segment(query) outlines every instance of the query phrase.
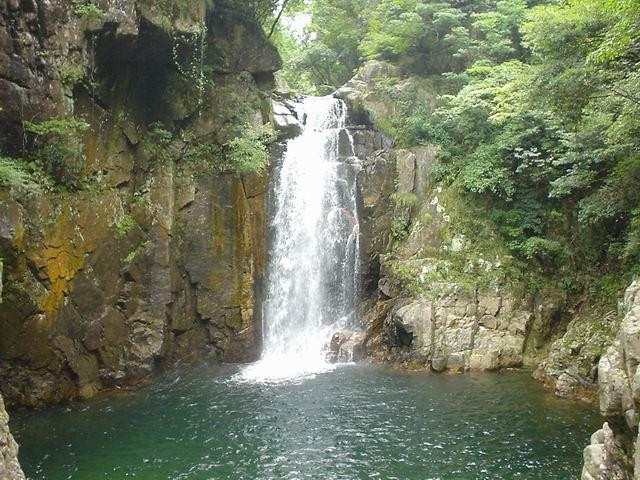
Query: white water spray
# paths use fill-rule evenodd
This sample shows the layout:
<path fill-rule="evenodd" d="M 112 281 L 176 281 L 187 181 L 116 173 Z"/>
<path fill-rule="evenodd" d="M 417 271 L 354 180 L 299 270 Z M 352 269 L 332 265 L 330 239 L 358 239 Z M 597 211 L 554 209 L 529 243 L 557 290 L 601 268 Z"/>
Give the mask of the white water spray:
<path fill-rule="evenodd" d="M 325 348 L 333 332 L 355 328 L 359 269 L 360 236 L 356 197 L 356 177 L 358 161 L 354 154 L 353 138 L 345 128 L 346 107 L 342 101 L 329 97 L 307 97 L 298 105 L 297 116 L 304 124 L 302 135 L 288 141 L 282 164 L 276 172 L 274 212 L 271 225 L 273 237 L 270 250 L 267 292 L 263 313 L 263 353 L 260 361 L 246 368 L 242 374 L 243 379 L 275 381 L 299 377 L 332 369 L 333 365 L 325 361 Z"/>

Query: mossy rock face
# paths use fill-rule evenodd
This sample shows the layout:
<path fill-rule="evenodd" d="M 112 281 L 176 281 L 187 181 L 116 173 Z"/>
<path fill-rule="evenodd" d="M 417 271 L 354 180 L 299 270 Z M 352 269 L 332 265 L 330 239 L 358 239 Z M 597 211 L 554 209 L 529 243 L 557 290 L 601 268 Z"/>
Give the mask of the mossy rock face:
<path fill-rule="evenodd" d="M 376 61 L 367 63 L 353 79 L 334 94 L 349 104 L 349 123 L 360 125 L 353 136 L 358 154 L 365 158 L 359 184 L 362 206 L 362 247 L 365 259 L 363 284 L 374 299 L 367 308 L 369 353 L 376 359 L 411 364 L 431 364 L 433 369 L 491 369 L 524 365 L 536 366 L 548 356 L 546 368 L 551 376 L 566 378 L 571 373 L 582 391 L 593 390 L 594 365 L 602 351 L 611 341 L 611 336 L 601 334 L 602 327 L 583 328 L 586 319 L 570 310 L 577 300 L 570 300 L 558 282 L 550 281 L 535 286 L 508 247 L 478 213 L 481 205 L 472 205 L 454 188 L 437 182 L 433 173 L 438 149 L 432 145 L 394 145 L 389 141 L 375 147 L 367 140 L 377 130 L 390 135 L 398 134 L 397 116 L 409 114 L 405 106 L 413 101 L 430 110 L 443 86 L 436 78 L 407 77 L 395 66 Z"/>
<path fill-rule="evenodd" d="M 205 0 L 181 0 L 177 1 L 167 0 L 138 0 L 136 4 L 139 11 L 144 18 L 153 24 L 169 32 L 193 34 L 199 34 L 204 32 L 204 24 L 206 16 L 206 4 Z"/>
<path fill-rule="evenodd" d="M 77 139 L 83 145 L 78 185 L 48 185 L 34 192 L 0 188 L 0 254 L 4 264 L 0 331 L 0 388 L 9 406 L 37 405 L 93 396 L 98 390 L 145 381 L 164 366 L 205 358 L 245 362 L 256 358 L 260 326 L 258 294 L 266 266 L 266 195 L 268 178 L 219 173 L 215 147 L 234 139 L 248 125 L 261 125 L 268 117 L 268 80 L 281 61 L 259 26 L 247 21 L 230 7 L 207 14 L 203 2 L 163 2 L 112 0 L 94 3 L 104 14 L 89 23 L 72 10 L 71 2 L 56 1 L 34 5 L 47 20 L 47 32 L 34 28 L 27 2 L 11 12 L 0 6 L 0 13 L 24 38 L 32 39 L 23 51 L 14 51 L 12 42 L 0 44 L 0 74 L 5 56 L 15 59 L 15 69 L 0 82 L 0 152 L 20 156 L 22 147 L 11 143 L 21 136 L 21 118 L 74 118 L 90 125 Z M 200 141 L 212 147 L 196 161 L 187 157 L 186 152 Z M 66 60 L 66 77 L 61 79 L 60 68 Z M 5 33 L 7 23 L 0 22 L 0 39 Z"/>
<path fill-rule="evenodd" d="M 275 82 L 272 73 L 282 68 L 282 60 L 277 50 L 265 35 L 261 26 L 251 21 L 247 21 L 246 17 L 240 18 L 237 12 L 232 9 L 224 8 L 214 9 L 209 18 L 206 58 L 216 71 L 227 72 L 239 72 L 246 71 L 256 75 L 263 75 L 271 78 L 271 87 Z M 238 54 L 237 50 L 240 45 L 242 53 Z"/>

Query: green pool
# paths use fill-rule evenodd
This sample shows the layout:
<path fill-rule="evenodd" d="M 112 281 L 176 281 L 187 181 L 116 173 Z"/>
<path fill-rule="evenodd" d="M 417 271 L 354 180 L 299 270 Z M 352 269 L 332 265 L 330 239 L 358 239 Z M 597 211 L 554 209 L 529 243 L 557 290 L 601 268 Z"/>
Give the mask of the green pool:
<path fill-rule="evenodd" d="M 582 449 L 588 444 L 590 434 L 602 423 L 596 411 L 583 405 L 553 398 L 524 371 L 489 374 L 441 375 L 401 372 L 368 366 L 351 365 L 295 381 L 272 384 L 250 383 L 238 380 L 239 367 L 201 366 L 167 376 L 136 393 L 104 396 L 91 401 L 34 412 L 15 412 L 12 422 L 25 471 L 30 479 L 259 479 L 541 479 L 579 479 Z"/>

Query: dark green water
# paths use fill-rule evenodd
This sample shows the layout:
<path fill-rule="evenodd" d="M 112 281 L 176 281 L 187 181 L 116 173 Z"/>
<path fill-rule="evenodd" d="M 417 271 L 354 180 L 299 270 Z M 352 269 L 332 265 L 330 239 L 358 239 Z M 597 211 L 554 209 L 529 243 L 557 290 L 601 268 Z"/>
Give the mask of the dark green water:
<path fill-rule="evenodd" d="M 239 383 L 232 379 L 236 367 L 200 367 L 168 377 L 138 392 L 43 411 L 14 413 L 12 426 L 21 445 L 21 462 L 30 479 L 258 479 L 492 479 L 579 479 L 582 448 L 588 444 L 589 436 L 602 422 L 593 409 L 551 397 L 524 372 L 452 376 L 397 372 L 365 366 L 348 366 L 294 383 L 270 385 Z"/>

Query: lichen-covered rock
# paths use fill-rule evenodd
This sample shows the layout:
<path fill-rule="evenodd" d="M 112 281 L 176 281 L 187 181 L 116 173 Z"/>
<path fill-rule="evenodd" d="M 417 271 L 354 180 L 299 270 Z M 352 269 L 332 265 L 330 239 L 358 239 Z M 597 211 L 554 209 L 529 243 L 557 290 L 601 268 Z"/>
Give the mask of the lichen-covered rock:
<path fill-rule="evenodd" d="M 0 480 L 24 480 L 25 477 L 18 460 L 18 446 L 10 432 L 8 423 L 9 418 L 5 410 L 4 403 L 1 395 L 0 397 Z"/>
<path fill-rule="evenodd" d="M 450 292 L 434 300 L 418 299 L 393 311 L 385 319 L 380 333 L 389 353 L 382 354 L 382 358 L 429 364 L 434 371 L 441 371 L 446 369 L 459 370 L 471 369 L 480 370 L 491 370 L 522 365 L 526 332 L 531 316 L 526 305 L 516 305 L 508 298 L 503 298 L 494 292 L 488 293 L 470 292 L 458 286 L 451 286 Z M 373 356 L 381 357 L 379 352 Z"/>
<path fill-rule="evenodd" d="M 600 402 L 600 412 L 608 420 L 603 429 L 592 436 L 592 445 L 585 449 L 585 461 L 582 480 L 635 479 L 640 478 L 640 453 L 637 447 L 640 397 L 640 377 L 638 369 L 640 361 L 640 283 L 636 279 L 627 289 L 620 307 L 620 312 L 623 316 L 615 343 L 609 347 L 598 363 L 598 386 Z"/>
<path fill-rule="evenodd" d="M 603 428 L 594 433 L 591 438 L 591 444 L 584 449 L 583 460 L 583 467 L 581 480 L 631 480 L 635 478 L 629 471 L 629 466 L 623 454 L 625 448 L 621 443 L 620 438 L 616 438 L 608 423 L 604 423 Z"/>
<path fill-rule="evenodd" d="M 554 390 L 558 396 L 578 398 L 587 401 L 593 401 L 597 395 L 598 375 L 602 376 L 603 367 L 599 370 L 598 363 L 606 349 L 611 343 L 619 322 L 618 316 L 613 311 L 601 316 L 589 311 L 578 313 L 569 324 L 564 334 L 551 344 L 547 357 L 539 366 L 534 375 L 538 379 Z"/>
<path fill-rule="evenodd" d="M 280 67 L 280 57 L 259 26 L 238 14 L 229 1 L 175 3 L 126 0 L 100 0 L 94 3 L 100 14 L 89 19 L 71 2 L 0 2 L 0 155 L 22 155 L 24 121 L 40 122 L 49 118 L 80 119 L 90 126 L 77 140 L 82 147 L 77 184 L 64 193 L 0 188 L 0 255 L 4 261 L 4 300 L 0 313 L 0 385 L 8 406 L 35 405 L 91 396 L 103 388 L 133 384 L 149 377 L 165 365 L 205 358 L 243 362 L 256 357 L 260 334 L 259 291 L 265 269 L 267 178 L 220 172 L 220 147 L 251 126 L 270 120 L 269 90 L 274 71 Z"/>

